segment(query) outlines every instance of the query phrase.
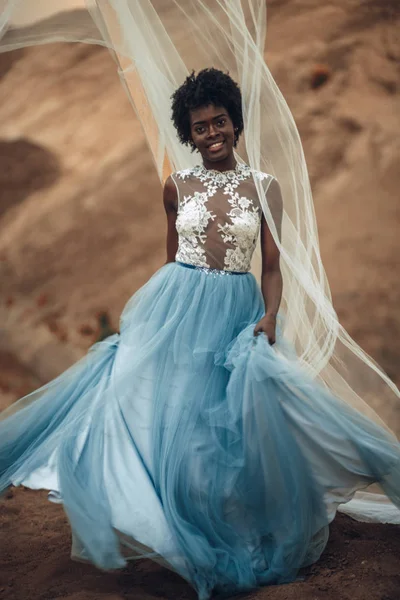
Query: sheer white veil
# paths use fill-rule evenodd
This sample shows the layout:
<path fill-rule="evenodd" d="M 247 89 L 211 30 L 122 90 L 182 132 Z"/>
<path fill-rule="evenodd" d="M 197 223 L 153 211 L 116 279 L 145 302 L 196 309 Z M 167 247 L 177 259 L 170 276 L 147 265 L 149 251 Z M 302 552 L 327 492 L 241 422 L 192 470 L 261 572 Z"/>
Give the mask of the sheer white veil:
<path fill-rule="evenodd" d="M 171 121 L 170 96 L 190 71 L 212 66 L 229 72 L 241 87 L 243 98 L 244 133 L 237 149 L 237 160 L 247 162 L 253 169 L 271 174 L 278 180 L 282 191 L 283 208 L 272 198 L 267 199 L 261 183 L 255 179 L 263 211 L 281 254 L 281 268 L 284 282 L 281 310 L 284 319 L 283 336 L 295 346 L 299 360 L 311 375 L 330 389 L 345 402 L 389 429 L 387 415 L 399 409 L 400 391 L 376 362 L 361 349 L 340 324 L 332 304 L 328 281 L 321 260 L 313 202 L 306 162 L 299 134 L 291 113 L 264 60 L 264 48 L 266 40 L 266 0 L 89 0 L 85 2 L 77 0 L 0 0 L 0 52 L 32 45 L 60 41 L 77 41 L 107 46 L 114 57 L 123 86 L 141 122 L 153 155 L 158 175 L 163 182 L 171 171 L 186 168 L 198 162 L 198 157 L 180 144 Z M 279 236 L 279 223 L 282 216 L 282 230 Z"/>

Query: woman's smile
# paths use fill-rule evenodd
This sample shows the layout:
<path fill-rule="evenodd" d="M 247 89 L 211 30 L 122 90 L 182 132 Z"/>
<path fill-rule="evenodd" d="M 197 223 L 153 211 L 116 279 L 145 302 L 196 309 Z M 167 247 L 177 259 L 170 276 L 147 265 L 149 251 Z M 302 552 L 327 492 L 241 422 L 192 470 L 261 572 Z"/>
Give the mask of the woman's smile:
<path fill-rule="evenodd" d="M 210 152 L 217 152 L 223 148 L 225 142 L 222 140 L 223 141 L 216 142 L 207 147 Z"/>

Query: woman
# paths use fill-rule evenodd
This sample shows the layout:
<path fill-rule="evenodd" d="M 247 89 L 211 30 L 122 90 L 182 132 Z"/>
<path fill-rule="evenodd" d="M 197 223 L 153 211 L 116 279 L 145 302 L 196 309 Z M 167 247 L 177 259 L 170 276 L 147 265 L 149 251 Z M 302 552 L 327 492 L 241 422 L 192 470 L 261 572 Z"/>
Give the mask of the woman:
<path fill-rule="evenodd" d="M 73 531 L 73 557 L 90 561 L 104 569 L 120 568 L 128 556 L 148 556 L 179 572 L 196 589 L 200 600 L 208 599 L 213 592 L 229 594 L 259 586 L 294 581 L 299 568 L 317 560 L 326 545 L 329 525 L 339 504 L 348 501 L 357 490 L 377 481 L 400 507 L 400 445 L 388 432 L 357 412 L 308 376 L 295 359 L 295 352 L 281 336 L 282 315 L 278 315 L 282 286 L 279 253 L 260 206 L 255 182 L 261 182 L 268 202 L 280 206 L 280 187 L 275 178 L 236 162 L 234 150 L 243 128 L 240 90 L 230 76 L 212 68 L 189 76 L 173 97 L 173 119 L 180 141 L 201 153 L 200 165 L 173 173 L 164 186 L 164 203 L 168 220 L 167 263 L 128 301 L 121 318 L 121 332 L 93 346 L 85 359 L 11 408 L 0 426 L 1 490 L 12 484 L 51 490 L 50 500 L 62 502 Z M 262 252 L 262 285 L 260 290 L 249 268 L 259 233 Z"/>

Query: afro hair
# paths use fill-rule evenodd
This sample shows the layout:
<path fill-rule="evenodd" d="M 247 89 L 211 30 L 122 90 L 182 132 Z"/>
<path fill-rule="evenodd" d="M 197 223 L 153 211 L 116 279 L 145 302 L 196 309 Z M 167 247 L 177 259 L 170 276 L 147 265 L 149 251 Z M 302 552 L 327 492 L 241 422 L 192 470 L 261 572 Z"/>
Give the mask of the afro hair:
<path fill-rule="evenodd" d="M 241 92 L 239 86 L 230 76 L 215 68 L 202 69 L 196 76 L 194 71 L 188 76 L 183 84 L 172 94 L 172 120 L 182 144 L 191 146 L 192 150 L 196 149 L 191 136 L 190 111 L 202 107 L 211 105 L 224 107 L 228 113 L 233 123 L 235 131 L 235 147 L 243 128 L 242 103 Z"/>

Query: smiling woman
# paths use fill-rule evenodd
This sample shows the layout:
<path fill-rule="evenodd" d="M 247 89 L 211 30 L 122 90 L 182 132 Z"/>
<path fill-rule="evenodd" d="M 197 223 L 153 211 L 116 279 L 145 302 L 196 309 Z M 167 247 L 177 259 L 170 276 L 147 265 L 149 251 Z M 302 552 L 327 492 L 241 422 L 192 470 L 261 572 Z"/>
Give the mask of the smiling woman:
<path fill-rule="evenodd" d="M 222 160 L 229 161 L 224 164 L 226 170 L 233 169 L 235 161 L 232 150 L 235 144 L 235 130 L 237 131 L 229 115 L 223 107 L 209 105 L 209 106 L 192 110 L 190 114 L 191 126 L 191 135 L 193 142 L 202 155 L 205 166 L 212 168 L 213 162 Z"/>
<path fill-rule="evenodd" d="M 369 359 L 340 326 L 332 306 L 319 251 L 306 166 L 294 122 L 263 61 L 265 0 L 174 2 L 178 21 L 157 12 L 158 3 L 145 0 L 96 2 L 99 27 L 118 59 L 153 149 L 160 177 L 172 163 L 163 191 L 168 224 L 166 264 L 129 300 L 122 313 L 120 332 L 93 346 L 83 360 L 3 413 L 0 425 L 0 490 L 18 484 L 51 490 L 51 499 L 62 502 L 72 528 L 74 557 L 107 569 L 123 567 L 127 558 L 147 556 L 163 562 L 186 578 L 204 600 L 216 592 L 227 595 L 260 586 L 294 581 L 300 568 L 317 560 L 326 545 L 330 523 L 339 505 L 350 501 L 356 491 L 376 481 L 400 508 L 400 444 L 357 393 L 363 390 L 398 396 L 398 390 L 383 371 Z M 222 68 L 204 68 L 187 76 L 183 48 L 179 54 L 170 22 L 180 22 L 179 31 L 189 33 L 190 48 L 197 42 L 199 56 L 213 64 L 218 56 Z M 250 270 L 258 242 L 261 250 L 261 287 Z M 226 72 L 230 66 L 241 86 Z M 241 134 L 246 146 L 239 151 Z"/>
<path fill-rule="evenodd" d="M 184 85 L 177 89 L 173 95 L 172 114 L 174 124 L 181 142 L 194 150 L 198 149 L 202 155 L 205 166 L 211 168 L 214 161 L 222 162 L 225 171 L 234 168 L 235 160 L 232 149 L 236 148 L 239 138 L 243 131 L 243 123 L 242 100 L 239 87 L 229 76 L 216 69 L 203 69 L 197 76 L 193 73 L 187 78 Z"/>

